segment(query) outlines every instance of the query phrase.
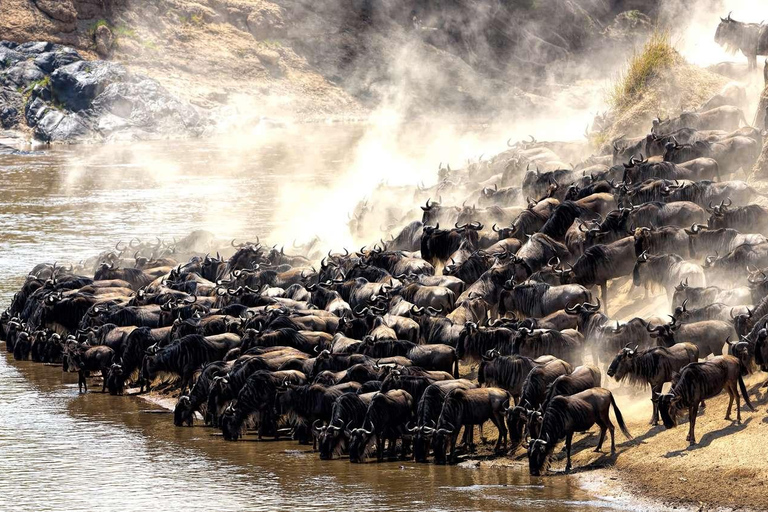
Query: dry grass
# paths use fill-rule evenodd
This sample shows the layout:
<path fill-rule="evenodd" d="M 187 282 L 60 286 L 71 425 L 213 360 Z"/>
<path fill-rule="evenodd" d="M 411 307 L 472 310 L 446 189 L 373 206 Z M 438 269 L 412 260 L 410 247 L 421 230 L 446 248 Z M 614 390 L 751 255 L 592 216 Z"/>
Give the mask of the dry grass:
<path fill-rule="evenodd" d="M 655 32 L 641 51 L 636 52 L 628 61 L 626 69 L 615 81 L 612 88 L 607 91 L 607 101 L 612 107 L 612 125 L 601 133 L 593 137 L 592 144 L 598 147 L 622 136 L 630 137 L 646 135 L 655 117 L 676 117 L 685 109 L 695 109 L 719 91 L 728 83 L 728 79 L 688 63 L 674 49 L 666 32 Z"/>
<path fill-rule="evenodd" d="M 656 30 L 651 36 L 641 51 L 635 51 L 629 61 L 626 70 L 619 76 L 609 94 L 609 100 L 612 107 L 618 110 L 623 110 L 639 99 L 648 88 L 654 78 L 660 76 L 663 71 L 683 61 L 672 45 L 669 32 Z"/>

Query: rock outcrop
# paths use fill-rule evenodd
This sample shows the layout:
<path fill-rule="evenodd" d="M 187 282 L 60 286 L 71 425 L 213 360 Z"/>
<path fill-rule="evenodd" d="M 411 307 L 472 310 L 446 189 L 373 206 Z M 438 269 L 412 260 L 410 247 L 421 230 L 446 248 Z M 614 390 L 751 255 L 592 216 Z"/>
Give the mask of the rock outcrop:
<path fill-rule="evenodd" d="M 207 118 L 200 115 L 195 107 L 172 96 L 156 81 L 127 71 L 121 64 L 100 60 L 84 60 L 78 52 L 69 47 L 43 42 L 32 42 L 20 44 L 5 41 L 0 43 L 0 122 L 4 128 L 12 128 L 22 121 L 31 129 L 36 139 L 47 142 L 69 142 L 142 139 L 199 136 L 208 124 Z"/>

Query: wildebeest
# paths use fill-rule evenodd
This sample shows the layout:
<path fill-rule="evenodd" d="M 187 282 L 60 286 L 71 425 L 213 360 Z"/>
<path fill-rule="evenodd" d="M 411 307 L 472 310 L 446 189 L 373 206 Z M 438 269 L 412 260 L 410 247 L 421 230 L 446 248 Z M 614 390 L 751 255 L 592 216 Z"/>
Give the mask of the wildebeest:
<path fill-rule="evenodd" d="M 414 459 L 417 462 L 426 462 L 428 455 L 430 442 L 439 418 L 446 395 L 454 389 L 475 389 L 477 385 L 466 379 L 451 380 L 435 382 L 425 389 L 418 403 L 416 415 L 416 426 L 408 428 L 409 433 L 413 436 L 412 443 Z"/>
<path fill-rule="evenodd" d="M 670 391 L 666 394 L 658 396 L 658 405 L 665 427 L 669 429 L 677 426 L 678 416 L 687 407 L 689 414 L 689 431 L 686 439 L 691 446 L 696 444 L 695 433 L 695 425 L 699 406 L 701 401 L 717 396 L 724 388 L 729 394 L 729 403 L 725 418 L 729 421 L 734 398 L 736 402 L 737 424 L 741 422 L 739 389 L 750 410 L 754 409 L 749 399 L 747 390 L 741 375 L 746 371 L 744 364 L 739 358 L 729 355 L 716 357 L 704 362 L 691 363 L 683 368 Z M 747 347 L 739 347 L 745 351 Z"/>
<path fill-rule="evenodd" d="M 478 383 L 482 386 L 503 388 L 508 391 L 517 406 L 525 379 L 533 368 L 547 363 L 554 358 L 550 356 L 545 356 L 536 360 L 519 355 L 503 356 L 499 355 L 498 350 L 493 349 L 484 355 L 477 372 Z"/>
<path fill-rule="evenodd" d="M 475 425 L 481 426 L 490 419 L 499 432 L 495 448 L 498 452 L 506 442 L 507 433 L 504 423 L 504 412 L 509 405 L 510 394 L 506 391 L 498 388 L 487 388 L 467 389 L 457 388 L 447 394 L 434 432 L 433 447 L 435 454 L 435 462 L 439 463 L 445 460 L 446 448 L 449 452 L 448 459 L 452 463 L 456 461 L 456 442 L 462 425 L 467 429 L 473 429 Z"/>
<path fill-rule="evenodd" d="M 694 263 L 685 261 L 682 257 L 676 254 L 663 254 L 649 256 L 645 251 L 637 258 L 633 273 L 633 285 L 638 286 L 656 284 L 667 290 L 671 301 L 675 285 L 680 282 L 685 281 L 689 282 L 691 286 L 700 287 L 706 286 L 706 278 L 702 267 Z"/>
<path fill-rule="evenodd" d="M 702 112 L 683 112 L 676 118 L 662 120 L 658 118 L 654 119 L 651 132 L 657 134 L 666 134 L 684 128 L 693 128 L 699 130 L 719 130 L 732 131 L 738 129 L 741 121 L 746 125 L 749 124 L 745 118 L 743 113 L 739 108 L 732 106 L 721 106 Z"/>
<path fill-rule="evenodd" d="M 110 367 L 114 361 L 114 351 L 108 347 L 104 346 L 97 346 L 84 349 L 76 348 L 66 352 L 66 356 L 67 371 L 78 373 L 78 385 L 80 393 L 87 392 L 87 378 L 91 372 L 100 371 L 103 379 L 102 393 L 106 390 L 107 375 Z"/>
<path fill-rule="evenodd" d="M 547 388 L 547 393 L 544 401 L 537 410 L 530 412 L 528 416 L 528 432 L 531 438 L 538 438 L 543 420 L 543 415 L 551 401 L 557 396 L 570 396 L 589 389 L 601 386 L 601 371 L 595 366 L 587 365 L 577 367 L 571 374 L 558 376 Z"/>
<path fill-rule="evenodd" d="M 729 204 L 722 203 L 714 208 L 708 222 L 708 228 L 713 229 L 730 228 L 745 233 L 764 233 L 768 232 L 768 208 L 756 204 L 752 204 L 745 206 L 731 209 Z"/>
<path fill-rule="evenodd" d="M 601 451 L 607 429 L 611 433 L 611 453 L 615 453 L 615 444 L 614 427 L 609 415 L 609 411 L 612 404 L 617 423 L 622 432 L 630 440 L 632 436 L 627 429 L 621 414 L 610 391 L 603 388 L 593 388 L 571 396 L 559 396 L 554 398 L 545 412 L 541 426 L 540 437 L 531 441 L 528 450 L 530 475 L 538 476 L 546 467 L 558 441 L 565 438 L 565 443 L 567 460 L 565 471 L 571 471 L 571 450 L 573 433 L 589 430 L 596 422 L 602 431 L 595 452 Z"/>
<path fill-rule="evenodd" d="M 190 384 L 194 372 L 201 368 L 207 363 L 214 361 L 223 360 L 227 352 L 240 344 L 240 338 L 234 335 L 225 335 L 219 339 L 206 338 L 199 335 L 189 335 L 162 349 L 155 354 L 146 357 L 143 369 L 144 377 L 151 381 L 159 374 L 165 372 L 178 375 L 181 380 L 181 394 L 184 395 Z"/>
<path fill-rule="evenodd" d="M 189 394 L 180 396 L 174 409 L 174 425 L 179 427 L 185 425 L 191 426 L 193 422 L 195 412 L 199 411 L 204 417 L 206 424 L 210 423 L 207 416 L 207 396 L 215 377 L 224 375 L 229 368 L 229 364 L 223 361 L 215 361 L 205 366 L 200 373 L 195 382 Z"/>
<path fill-rule="evenodd" d="M 700 357 L 705 357 L 710 354 L 721 355 L 727 339 L 737 337 L 734 328 L 728 321 L 712 320 L 683 324 L 676 323 L 673 316 L 672 323 L 647 328 L 652 337 L 658 338 L 659 345 L 669 347 L 677 343 L 688 342 L 697 346 Z"/>
<path fill-rule="evenodd" d="M 355 428 L 361 427 L 365 418 L 367 410 L 376 392 L 360 394 L 349 393 L 339 396 L 333 404 L 330 422 L 326 425 L 312 425 L 318 438 L 318 447 L 320 459 L 326 460 L 331 459 L 334 455 L 338 455 L 347 447 L 347 436 L 345 432 L 350 432 Z"/>
<path fill-rule="evenodd" d="M 529 413 L 538 408 L 546 398 L 547 387 L 559 376 L 570 374 L 573 369 L 571 365 L 564 361 L 556 359 L 543 365 L 535 367 L 529 372 L 524 382 L 519 404 L 505 411 L 506 421 L 510 444 L 510 453 L 514 453 L 523 441 Z"/>
<path fill-rule="evenodd" d="M 349 442 L 348 440 L 350 462 L 362 462 L 371 446 L 375 441 L 378 461 L 383 461 L 384 457 L 385 442 L 388 442 L 390 453 L 395 454 L 397 440 L 402 439 L 406 431 L 406 425 L 410 420 L 414 410 L 413 399 L 407 392 L 399 389 L 386 392 L 379 392 L 373 396 L 364 416 L 362 426 L 349 431 Z M 405 458 L 409 443 L 403 442 L 401 457 Z M 369 429 L 364 428 L 369 425 Z"/>
<path fill-rule="evenodd" d="M 625 380 L 633 385 L 650 386 L 653 405 L 653 411 L 650 424 L 657 425 L 659 420 L 658 404 L 656 397 L 661 391 L 664 383 L 672 381 L 673 375 L 685 366 L 698 360 L 699 350 L 694 344 L 684 342 L 675 344 L 670 347 L 653 347 L 638 351 L 637 345 L 633 348 L 625 347 L 617 354 L 607 371 L 607 375 L 620 382 Z"/>
<path fill-rule="evenodd" d="M 726 18 L 721 18 L 721 21 L 716 30 L 714 39 L 716 43 L 724 47 L 733 54 L 739 50 L 747 57 L 750 70 L 757 68 L 757 55 L 768 55 L 768 36 L 766 33 L 766 28 L 763 24 L 739 22 L 731 18 L 730 12 Z"/>
<path fill-rule="evenodd" d="M 576 303 L 591 302 L 591 294 L 585 287 L 579 284 L 570 284 L 558 286 L 553 286 L 543 283 L 528 283 L 516 284 L 512 281 L 508 281 L 504 286 L 505 290 L 501 294 L 499 314 L 503 316 L 507 311 L 517 313 L 525 317 L 532 317 L 541 318 Z"/>
<path fill-rule="evenodd" d="M 536 358 L 546 355 L 551 355 L 575 365 L 581 364 L 583 359 L 584 345 L 584 336 L 574 329 L 565 329 L 561 331 L 549 329 L 550 330 L 536 329 L 532 330 L 524 327 L 519 327 L 515 336 L 512 349 L 513 353 L 532 358 Z"/>

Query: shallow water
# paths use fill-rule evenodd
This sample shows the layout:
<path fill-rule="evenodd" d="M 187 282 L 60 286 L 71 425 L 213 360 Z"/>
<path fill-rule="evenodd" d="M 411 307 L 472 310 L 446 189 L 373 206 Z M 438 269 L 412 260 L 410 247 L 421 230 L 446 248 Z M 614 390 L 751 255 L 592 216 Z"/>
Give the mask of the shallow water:
<path fill-rule="evenodd" d="M 0 366 L 0 510 L 33 511 L 162 510 L 166 511 L 305 510 L 591 510 L 610 507 L 609 503 L 592 499 L 565 479 L 531 479 L 524 468 L 472 469 L 398 462 L 357 465 L 342 460 L 322 461 L 306 448 L 291 442 L 225 442 L 209 428 L 173 428 L 171 415 L 141 412 L 152 407 L 137 397 L 112 397 L 98 393 L 78 394 L 75 375 L 62 374 L 60 369 L 28 362 L 16 363 L 3 352 Z M 313 171 L 306 167 L 306 157 L 296 158 L 293 138 L 247 151 L 233 143 L 169 142 L 113 147 L 60 147 L 25 155 L 0 155 L 0 306 L 4 307 L 26 273 L 39 261 L 75 261 L 109 248 L 117 240 L 183 237 L 194 229 L 209 229 L 228 237 L 247 237 L 279 227 L 280 220 L 272 217 L 271 202 L 279 185 L 290 178 L 326 183 L 344 164 L 346 150 L 362 133 L 354 127 L 313 128 Z"/>

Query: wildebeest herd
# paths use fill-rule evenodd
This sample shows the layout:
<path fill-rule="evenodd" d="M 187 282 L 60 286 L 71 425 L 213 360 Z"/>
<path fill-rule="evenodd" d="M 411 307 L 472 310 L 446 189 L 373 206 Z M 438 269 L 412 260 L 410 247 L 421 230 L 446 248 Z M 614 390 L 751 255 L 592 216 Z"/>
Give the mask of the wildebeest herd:
<path fill-rule="evenodd" d="M 455 170 L 441 165 L 437 185 L 427 188 L 381 186 L 355 210 L 349 229 L 360 239 L 387 222 L 390 235 L 355 251 L 317 253 L 318 240 L 288 251 L 253 241 L 200 251 L 197 232 L 176 243 L 130 241 L 73 268 L 44 263 L 34 267 L 0 319 L 0 336 L 15 359 L 60 364 L 65 371 L 79 373 L 79 390 L 86 393 L 90 374 L 101 373 L 102 390 L 116 396 L 131 388 L 179 393 L 173 424 L 188 427 L 198 418 L 233 442 L 245 435 L 288 437 L 313 446 L 323 460 L 345 455 L 353 462 L 394 457 L 445 463 L 475 449 L 474 425 L 485 443 L 483 428 L 490 421 L 498 432 L 495 453 L 510 455 L 525 445 L 532 475 L 544 472 L 558 442 L 565 440 L 569 470 L 573 435 L 599 425 L 599 451 L 608 431 L 615 451 L 613 414 L 623 435 L 631 437 L 608 385 L 608 379 L 651 390 L 652 423 L 673 427 L 686 409 L 690 418 L 689 443 L 695 444 L 695 420 L 701 403 L 725 390 L 740 422 L 741 398 L 752 408 L 742 376 L 756 368 L 768 369 L 768 209 L 752 203 L 763 195 L 736 176 L 751 169 L 763 144 L 760 131 L 740 124 L 744 116 L 736 106 L 723 105 L 670 120 L 656 119 L 645 137 L 615 139 L 606 154 L 583 159 L 584 143 L 521 141 L 497 156 Z M 625 285 L 641 288 L 626 295 L 639 297 L 659 288 L 670 309 L 630 319 L 614 292 Z"/>

